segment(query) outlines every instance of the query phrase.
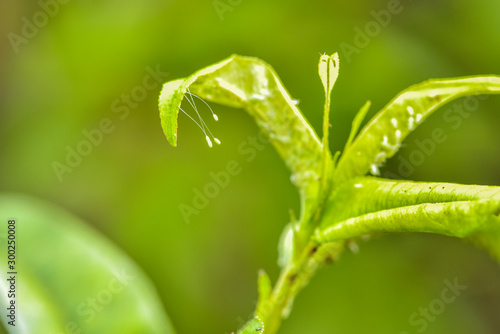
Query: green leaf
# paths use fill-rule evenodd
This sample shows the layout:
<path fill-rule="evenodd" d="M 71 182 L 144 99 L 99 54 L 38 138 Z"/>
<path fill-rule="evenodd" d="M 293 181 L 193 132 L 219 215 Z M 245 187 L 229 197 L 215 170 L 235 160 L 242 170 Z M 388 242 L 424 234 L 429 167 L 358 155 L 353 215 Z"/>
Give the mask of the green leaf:
<path fill-rule="evenodd" d="M 7 253 L 7 222 L 11 219 L 16 220 L 16 261 L 15 270 L 18 274 L 16 304 L 18 306 L 15 332 L 12 326 L 5 324 L 9 319 L 2 315 L 2 322 L 10 333 L 28 333 L 32 334 L 63 333 L 158 333 L 173 334 L 174 331 L 152 284 L 146 275 L 130 258 L 82 221 L 70 214 L 41 201 L 21 195 L 3 194 L 0 198 L 0 218 L 2 222 L 1 242 Z M 1 280 L 1 306 L 4 310 L 8 302 L 6 280 Z M 0 271 L 7 273 L 7 261 L 0 261 Z"/>
<path fill-rule="evenodd" d="M 251 320 L 245 324 L 245 326 L 236 333 L 238 334 L 263 334 L 264 332 L 264 325 L 262 321 L 257 317 L 256 317 Z"/>
<path fill-rule="evenodd" d="M 168 82 L 164 86 L 160 96 L 159 103 L 160 115 L 163 129 L 168 140 L 173 145 L 177 145 L 177 121 L 182 99 L 195 95 L 201 99 L 233 107 L 245 109 L 255 120 L 260 129 L 269 139 L 292 172 L 292 181 L 299 189 L 302 195 L 317 196 L 318 183 L 322 148 L 319 138 L 300 112 L 295 103 L 283 86 L 280 80 L 271 66 L 256 58 L 233 55 L 227 59 L 203 69 L 186 78 Z"/>
<path fill-rule="evenodd" d="M 367 101 L 361 108 L 354 118 L 349 136 L 345 145 L 344 151 L 348 151 L 347 150 L 351 145 L 354 139 L 357 134 L 362 122 L 365 118 L 368 111 L 371 105 L 371 101 Z"/>
<path fill-rule="evenodd" d="M 378 167 L 397 152 L 403 139 L 429 116 L 433 112 L 442 105 L 454 99 L 465 96 L 484 94 L 500 94 L 500 76 L 477 76 L 454 79 L 433 79 L 413 86 L 402 92 L 380 111 L 363 129 L 352 145 L 344 152 L 337 166 L 334 177 L 336 184 L 341 183 L 357 176 L 363 176 L 370 172 L 378 174 Z"/>
<path fill-rule="evenodd" d="M 256 316 L 267 311 L 269 301 L 272 291 L 272 287 L 270 279 L 268 275 L 265 271 L 261 269 L 258 273 L 258 300 L 256 310 Z"/>
<path fill-rule="evenodd" d="M 160 117 L 163 130 L 170 144 L 175 147 L 177 144 L 177 119 L 180 106 L 187 89 L 184 85 L 184 79 L 178 79 L 180 80 L 171 81 L 164 84 L 160 95 L 159 102 Z"/>
<path fill-rule="evenodd" d="M 326 208 L 322 227 L 315 233 L 315 239 L 320 243 L 360 237 L 364 235 L 383 232 L 418 232 L 435 233 L 467 239 L 487 249 L 500 262 L 500 187 L 486 186 L 472 186 L 444 183 L 433 183 L 393 181 L 365 177 L 355 179 L 340 186 L 332 196 Z"/>

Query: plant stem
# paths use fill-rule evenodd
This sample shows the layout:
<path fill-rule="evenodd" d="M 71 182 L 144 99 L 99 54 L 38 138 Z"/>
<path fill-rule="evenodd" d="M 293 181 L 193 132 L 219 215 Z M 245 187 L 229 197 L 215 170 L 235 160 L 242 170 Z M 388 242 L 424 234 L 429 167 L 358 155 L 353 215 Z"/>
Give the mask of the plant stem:
<path fill-rule="evenodd" d="M 344 247 L 344 242 L 327 243 L 319 245 L 314 242 L 310 242 L 297 263 L 291 263 L 283 268 L 271 294 L 268 300 L 256 309 L 256 314 L 262 320 L 265 325 L 265 334 L 275 334 L 278 330 L 281 324 L 282 319 L 286 318 L 291 310 L 294 299 L 299 292 L 310 280 L 320 266 L 327 263 L 330 263 L 337 259 Z"/>

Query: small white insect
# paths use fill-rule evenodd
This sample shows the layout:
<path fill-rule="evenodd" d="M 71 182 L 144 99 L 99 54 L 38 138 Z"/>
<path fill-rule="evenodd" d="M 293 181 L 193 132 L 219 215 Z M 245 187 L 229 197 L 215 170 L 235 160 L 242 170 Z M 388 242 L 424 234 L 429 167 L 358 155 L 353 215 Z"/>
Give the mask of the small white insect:
<path fill-rule="evenodd" d="M 398 120 L 396 118 L 393 118 L 392 117 L 391 122 L 395 129 L 396 128 L 398 127 Z"/>
<path fill-rule="evenodd" d="M 371 174 L 376 176 L 380 175 L 380 171 L 377 165 L 375 164 L 371 164 L 370 167 L 370 172 Z"/>
<path fill-rule="evenodd" d="M 390 143 L 389 144 L 389 140 L 388 136 L 384 135 L 383 138 L 383 140 L 381 144 L 384 147 L 391 153 L 396 152 L 399 148 L 399 141 L 397 141 L 394 145 Z M 401 136 L 401 131 L 397 129 L 396 134 L 396 139 L 400 139 L 397 136 L 399 131 L 399 136 Z"/>
<path fill-rule="evenodd" d="M 266 99 L 265 96 L 264 96 L 260 94 L 252 94 L 250 97 L 250 99 L 261 101 L 264 101 Z"/>
<path fill-rule="evenodd" d="M 409 130 L 413 130 L 415 127 L 415 119 L 413 117 L 409 117 L 408 122 L 408 126 Z"/>

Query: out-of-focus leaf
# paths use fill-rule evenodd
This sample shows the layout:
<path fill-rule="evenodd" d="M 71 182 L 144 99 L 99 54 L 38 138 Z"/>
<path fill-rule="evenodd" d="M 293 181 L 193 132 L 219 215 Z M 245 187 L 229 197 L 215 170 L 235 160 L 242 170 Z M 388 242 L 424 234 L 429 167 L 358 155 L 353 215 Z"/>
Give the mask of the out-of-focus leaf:
<path fill-rule="evenodd" d="M 1 243 L 7 252 L 7 223 L 10 218 L 16 220 L 16 267 L 17 275 L 16 290 L 17 319 L 15 328 L 6 324 L 9 319 L 2 315 L 2 322 L 9 333 L 46 334 L 55 333 L 118 333 L 175 333 L 152 284 L 143 271 L 125 254 L 94 230 L 74 216 L 49 204 L 22 195 L 2 194 L 0 198 L 0 218 L 2 222 Z M 4 311 L 7 303 L 6 281 L 2 280 L 0 286 L 2 291 L 0 299 Z M 4 273 L 13 269 L 7 270 L 7 261 L 5 256 L 5 261 L 0 261 L 0 270 Z"/>
<path fill-rule="evenodd" d="M 476 76 L 455 79 L 434 79 L 412 86 L 398 95 L 375 116 L 363 129 L 357 138 L 341 157 L 336 170 L 334 179 L 337 184 L 358 176 L 363 176 L 370 172 L 378 174 L 378 167 L 397 152 L 403 139 L 429 116 L 433 112 L 442 105 L 454 99 L 465 96 L 484 94 L 500 94 L 500 76 Z"/>
<path fill-rule="evenodd" d="M 341 186 L 334 195 L 327 206 L 322 226 L 316 234 L 315 238 L 320 242 L 334 241 L 358 237 L 368 234 L 383 232 L 425 232 L 465 238 L 487 249 L 500 262 L 500 187 L 486 186 L 472 186 L 444 183 L 431 183 L 392 181 L 365 177 L 353 180 Z"/>
<path fill-rule="evenodd" d="M 160 115 L 163 129 L 168 140 L 175 147 L 177 143 L 177 120 L 182 100 L 196 95 L 202 99 L 233 107 L 244 108 L 255 120 L 260 129 L 269 139 L 292 172 L 292 181 L 299 189 L 302 195 L 316 196 L 318 189 L 318 181 L 320 174 L 322 145 L 316 134 L 297 107 L 295 101 L 291 98 L 273 69 L 266 63 L 256 58 L 233 55 L 227 59 L 203 69 L 186 78 L 168 82 L 164 86 L 160 96 L 159 103 Z"/>
<path fill-rule="evenodd" d="M 257 316 L 262 313 L 266 313 L 269 306 L 269 301 L 272 291 L 272 286 L 271 281 L 268 275 L 265 271 L 261 269 L 258 274 L 258 299 L 256 309 L 256 314 Z"/>
<path fill-rule="evenodd" d="M 294 230 L 293 226 L 294 222 L 293 222 L 286 225 L 280 237 L 278 245 L 278 265 L 283 268 L 290 260 L 294 253 Z"/>

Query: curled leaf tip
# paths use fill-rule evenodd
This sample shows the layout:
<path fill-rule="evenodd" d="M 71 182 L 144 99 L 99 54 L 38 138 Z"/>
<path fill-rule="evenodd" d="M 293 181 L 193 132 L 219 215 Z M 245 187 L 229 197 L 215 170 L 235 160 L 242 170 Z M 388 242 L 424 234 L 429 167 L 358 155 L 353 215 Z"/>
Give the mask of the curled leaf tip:
<path fill-rule="evenodd" d="M 159 106 L 161 123 L 165 135 L 170 144 L 175 147 L 177 144 L 177 117 L 185 90 L 183 83 L 184 83 L 184 79 L 179 79 L 177 80 L 171 81 L 164 84 L 159 99 Z"/>
<path fill-rule="evenodd" d="M 164 85 L 159 100 L 160 115 L 164 132 L 170 144 L 175 147 L 177 144 L 177 129 L 178 115 L 179 111 L 186 115 L 190 120 L 194 122 L 203 133 L 209 147 L 213 147 L 213 142 L 219 145 L 221 144 L 220 140 L 213 135 L 207 124 L 201 115 L 202 111 L 198 109 L 197 100 L 202 102 L 210 112 L 215 121 L 219 120 L 218 116 L 214 112 L 208 103 L 204 99 L 197 95 L 192 93 L 189 89 L 189 79 L 181 79 L 165 83 Z M 189 105 L 194 111 L 193 117 L 181 107 L 182 100 L 186 100 Z"/>
<path fill-rule="evenodd" d="M 209 111 L 216 122 L 220 118 L 214 113 L 209 103 L 216 103 L 234 108 L 242 108 L 254 118 L 263 134 L 274 146 L 292 172 L 292 179 L 303 194 L 317 194 L 317 179 L 320 173 L 318 165 L 321 153 L 321 142 L 310 125 L 305 119 L 292 98 L 286 90 L 278 76 L 270 65 L 257 58 L 234 55 L 217 63 L 204 68 L 187 77 L 166 83 L 163 87 L 159 101 L 160 116 L 163 130 L 170 144 L 177 146 L 177 128 L 179 111 L 184 113 L 202 128 L 203 136 L 199 138 L 206 141 L 209 146 L 219 145 L 221 141 L 211 133 L 201 115 Z M 186 107 L 180 108 L 184 99 Z"/>

